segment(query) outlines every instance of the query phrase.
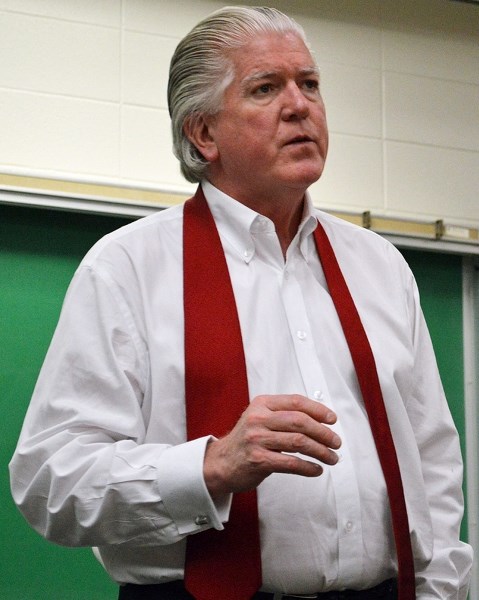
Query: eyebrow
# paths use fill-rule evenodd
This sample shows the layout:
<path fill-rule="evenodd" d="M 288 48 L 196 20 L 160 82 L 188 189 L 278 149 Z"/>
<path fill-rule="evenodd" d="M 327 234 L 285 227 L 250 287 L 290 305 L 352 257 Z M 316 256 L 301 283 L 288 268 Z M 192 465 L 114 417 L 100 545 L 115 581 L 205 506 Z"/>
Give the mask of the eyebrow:
<path fill-rule="evenodd" d="M 244 78 L 241 83 L 241 89 L 246 90 L 250 85 L 263 80 L 273 78 L 278 76 L 279 72 L 274 70 L 270 71 L 264 71 L 252 74 Z M 301 76 L 309 76 L 314 75 L 319 78 L 320 71 L 318 67 L 314 66 L 311 66 L 300 69 L 298 74 Z"/>

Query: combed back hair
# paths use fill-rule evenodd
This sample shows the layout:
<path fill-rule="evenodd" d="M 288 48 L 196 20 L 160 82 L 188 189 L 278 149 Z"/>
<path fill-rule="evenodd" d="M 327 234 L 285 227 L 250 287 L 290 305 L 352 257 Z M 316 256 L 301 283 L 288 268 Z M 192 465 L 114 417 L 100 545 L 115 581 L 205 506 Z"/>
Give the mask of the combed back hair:
<path fill-rule="evenodd" d="M 302 27 L 290 17 L 273 8 L 261 7 L 226 7 L 216 11 L 196 25 L 178 45 L 171 60 L 168 87 L 168 104 L 171 121 L 173 141 L 173 150 L 180 163 L 182 173 L 189 182 L 199 182 L 206 174 L 208 163 L 184 133 L 184 125 L 188 119 L 192 121 L 202 115 L 216 115 L 221 108 L 224 92 L 235 76 L 233 64 L 227 51 L 239 48 L 258 35 L 270 33 L 282 33 L 292 32 L 307 44 L 306 36 Z"/>

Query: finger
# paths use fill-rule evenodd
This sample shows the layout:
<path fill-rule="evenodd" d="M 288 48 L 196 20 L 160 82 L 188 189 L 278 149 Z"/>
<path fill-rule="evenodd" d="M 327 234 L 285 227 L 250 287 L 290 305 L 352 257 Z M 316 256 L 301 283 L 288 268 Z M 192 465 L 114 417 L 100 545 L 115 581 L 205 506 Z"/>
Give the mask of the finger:
<path fill-rule="evenodd" d="M 285 411 L 271 411 L 265 421 L 264 426 L 271 431 L 296 433 L 305 435 L 312 440 L 333 449 L 339 449 L 341 445 L 341 439 L 330 427 L 318 422 L 305 413 Z"/>
<path fill-rule="evenodd" d="M 255 428 L 259 427 L 263 430 L 270 431 L 300 433 L 309 437 L 313 440 L 333 449 L 338 449 L 341 445 L 341 439 L 333 430 L 307 413 L 297 410 L 272 410 L 264 406 L 264 410 L 251 409 L 244 414 L 244 418 L 248 425 Z M 292 399 L 293 406 L 304 406 L 303 400 L 309 400 L 301 396 L 299 402 L 294 399 L 299 397 L 289 397 L 284 404 L 284 397 L 265 397 L 266 404 L 271 404 L 276 407 L 290 406 L 291 402 L 287 401 Z"/>
<path fill-rule="evenodd" d="M 319 422 L 328 424 L 332 424 L 336 422 L 337 418 L 336 414 L 326 405 L 301 395 L 293 394 L 289 395 L 269 395 L 259 396 L 253 400 L 261 403 L 271 411 L 295 411 L 302 412 Z"/>
<path fill-rule="evenodd" d="M 308 477 L 316 477 L 322 474 L 324 470 L 322 466 L 316 462 L 309 461 L 295 455 L 276 452 L 270 452 L 268 459 L 268 464 L 267 469 L 269 473 L 278 473 L 293 474 Z"/>
<path fill-rule="evenodd" d="M 335 451 L 323 444 L 317 442 L 304 434 L 296 433 L 271 432 L 266 434 L 263 440 L 263 448 L 279 453 L 284 452 L 298 454 L 308 456 L 328 465 L 335 465 L 339 459 L 338 455 Z"/>

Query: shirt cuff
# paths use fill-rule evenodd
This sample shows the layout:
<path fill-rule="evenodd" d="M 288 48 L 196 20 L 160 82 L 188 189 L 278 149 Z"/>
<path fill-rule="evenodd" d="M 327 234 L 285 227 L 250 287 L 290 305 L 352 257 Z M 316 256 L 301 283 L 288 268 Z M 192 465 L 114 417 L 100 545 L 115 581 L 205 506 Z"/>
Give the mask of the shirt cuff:
<path fill-rule="evenodd" d="M 181 536 L 199 532 L 206 529 L 213 528 L 220 530 L 224 529 L 223 523 L 228 520 L 232 499 L 232 494 L 228 494 L 221 498 L 213 501 L 204 482 L 203 471 L 204 454 L 209 440 L 216 439 L 211 436 L 205 436 L 185 443 L 170 447 L 161 454 L 157 463 L 158 485 L 162 501 L 166 509 L 175 523 Z"/>

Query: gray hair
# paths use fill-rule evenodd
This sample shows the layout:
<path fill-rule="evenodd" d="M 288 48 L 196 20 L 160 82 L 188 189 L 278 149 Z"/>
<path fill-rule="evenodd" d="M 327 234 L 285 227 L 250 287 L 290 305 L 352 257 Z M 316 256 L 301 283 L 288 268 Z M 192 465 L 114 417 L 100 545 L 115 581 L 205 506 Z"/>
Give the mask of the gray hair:
<path fill-rule="evenodd" d="M 260 7 L 226 7 L 216 11 L 196 25 L 178 45 L 171 60 L 168 87 L 168 104 L 171 121 L 174 154 L 179 159 L 182 173 L 189 182 L 199 182 L 206 174 L 208 163 L 184 133 L 184 125 L 187 119 L 193 119 L 203 115 L 213 115 L 218 113 L 221 107 L 224 92 L 234 77 L 234 66 L 227 54 L 229 50 L 241 47 L 258 34 L 292 32 L 307 44 L 306 36 L 303 29 L 297 22 L 274 8 Z"/>

